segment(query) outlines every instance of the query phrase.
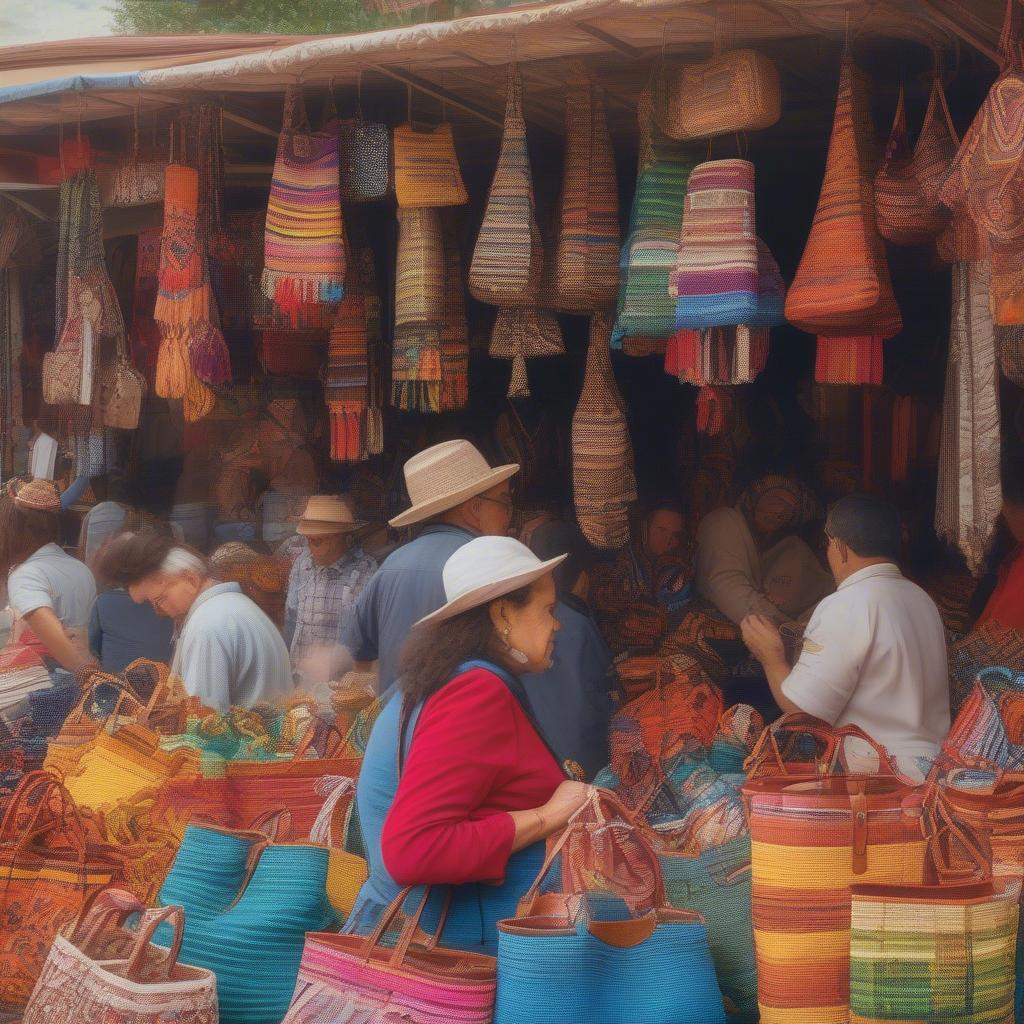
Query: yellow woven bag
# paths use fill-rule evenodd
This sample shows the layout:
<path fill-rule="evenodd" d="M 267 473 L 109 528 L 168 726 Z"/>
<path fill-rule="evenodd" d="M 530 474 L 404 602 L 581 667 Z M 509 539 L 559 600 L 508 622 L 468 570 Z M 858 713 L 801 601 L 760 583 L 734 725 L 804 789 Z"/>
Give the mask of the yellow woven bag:
<path fill-rule="evenodd" d="M 330 904 L 343 921 L 352 912 L 361 887 L 368 877 L 368 865 L 364 858 L 346 849 L 346 838 L 350 831 L 355 801 L 355 782 L 352 778 L 330 777 L 322 779 L 317 791 L 326 794 L 325 802 L 310 832 L 311 841 L 330 847 L 326 886 L 326 893 Z"/>
<path fill-rule="evenodd" d="M 393 144 L 396 198 L 400 207 L 435 207 L 465 205 L 468 201 L 455 148 L 451 124 L 445 123 L 426 128 L 407 123 L 395 128 Z"/>

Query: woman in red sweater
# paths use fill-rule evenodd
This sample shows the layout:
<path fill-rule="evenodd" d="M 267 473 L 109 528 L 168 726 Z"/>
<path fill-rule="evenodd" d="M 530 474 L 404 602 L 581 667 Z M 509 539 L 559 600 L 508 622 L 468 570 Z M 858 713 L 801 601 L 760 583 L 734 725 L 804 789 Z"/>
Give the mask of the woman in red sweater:
<path fill-rule="evenodd" d="M 347 930 L 367 932 L 404 886 L 456 886 L 442 939 L 446 946 L 495 952 L 497 920 L 512 914 L 519 898 L 533 880 L 543 858 L 543 839 L 563 827 L 588 796 L 590 787 L 567 778 L 534 720 L 526 693 L 515 672 L 539 672 L 550 666 L 558 624 L 554 614 L 556 599 L 552 570 L 562 558 L 543 562 L 512 538 L 481 537 L 463 546 L 448 560 L 443 575 L 448 603 L 416 626 L 403 652 L 398 692 L 387 702 L 370 737 L 357 789 L 358 812 L 370 871 Z M 432 894 L 431 925 L 444 900 L 444 891 Z"/>

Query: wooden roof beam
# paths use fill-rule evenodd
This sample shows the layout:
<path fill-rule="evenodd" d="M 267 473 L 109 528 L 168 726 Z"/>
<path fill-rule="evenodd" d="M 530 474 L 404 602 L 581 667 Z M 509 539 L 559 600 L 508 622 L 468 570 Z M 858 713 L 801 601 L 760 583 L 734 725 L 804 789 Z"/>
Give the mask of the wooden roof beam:
<path fill-rule="evenodd" d="M 951 32 L 965 43 L 998 65 L 1002 65 L 1002 59 L 999 54 L 998 50 L 943 9 L 936 0 L 920 0 L 921 4 L 939 25 Z"/>

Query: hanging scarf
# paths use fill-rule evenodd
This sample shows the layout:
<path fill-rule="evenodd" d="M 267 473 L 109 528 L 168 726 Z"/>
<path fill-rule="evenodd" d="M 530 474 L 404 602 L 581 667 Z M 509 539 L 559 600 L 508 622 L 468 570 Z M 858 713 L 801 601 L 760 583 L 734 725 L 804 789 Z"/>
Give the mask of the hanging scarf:
<path fill-rule="evenodd" d="M 451 213 L 444 211 L 442 215 L 442 237 L 445 259 L 445 280 L 442 322 L 439 344 L 441 371 L 441 382 L 439 392 L 439 411 L 455 411 L 466 407 L 469 399 L 468 365 L 469 361 L 469 339 L 465 305 L 465 289 L 461 256 L 455 222 Z"/>
<path fill-rule="evenodd" d="M 335 304 L 341 300 L 346 270 L 346 250 L 340 196 L 338 142 L 336 133 L 310 131 L 300 89 L 293 86 L 286 91 L 283 124 L 279 138 L 267 213 L 265 241 L 265 258 L 262 282 L 264 293 L 295 320 L 304 306 L 320 303 Z"/>

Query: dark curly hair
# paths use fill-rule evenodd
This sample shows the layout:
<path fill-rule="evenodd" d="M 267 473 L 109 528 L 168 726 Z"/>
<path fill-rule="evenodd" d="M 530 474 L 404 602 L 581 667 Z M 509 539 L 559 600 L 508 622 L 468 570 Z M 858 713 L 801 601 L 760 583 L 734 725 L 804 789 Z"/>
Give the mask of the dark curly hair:
<path fill-rule="evenodd" d="M 459 665 L 474 659 L 495 660 L 499 653 L 498 642 L 489 613 L 489 603 L 468 610 L 447 620 L 414 628 L 402 649 L 399 665 L 400 686 L 406 706 L 413 707 L 430 697 L 453 678 Z M 518 608 L 526 605 L 530 600 L 533 584 L 500 597 Z"/>
<path fill-rule="evenodd" d="M 0 577 L 5 578 L 12 569 L 26 560 L 39 549 L 50 543 L 60 543 L 60 518 L 59 513 L 19 507 L 10 494 L 4 493 L 0 495 Z"/>

